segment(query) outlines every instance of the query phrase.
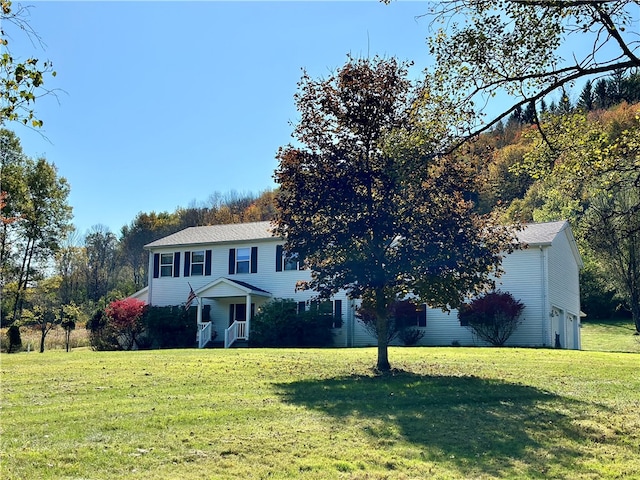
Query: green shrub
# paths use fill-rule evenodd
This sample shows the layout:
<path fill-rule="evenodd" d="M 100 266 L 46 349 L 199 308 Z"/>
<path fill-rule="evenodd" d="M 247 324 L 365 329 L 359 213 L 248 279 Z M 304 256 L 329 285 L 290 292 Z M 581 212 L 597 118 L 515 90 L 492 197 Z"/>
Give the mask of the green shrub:
<path fill-rule="evenodd" d="M 196 308 L 185 310 L 183 306 L 168 306 L 166 307 L 149 307 L 146 312 L 142 320 L 144 332 L 140 339 L 139 344 L 139 348 L 186 348 L 195 346 L 195 342 L 197 330 Z"/>
<path fill-rule="evenodd" d="M 322 347 L 332 345 L 333 341 L 332 327 L 334 323 L 333 315 L 325 315 L 315 310 L 297 313 L 297 303 L 289 299 L 275 299 L 262 306 L 257 314 L 251 321 L 251 328 L 250 345 L 256 347 Z"/>
<path fill-rule="evenodd" d="M 20 331 L 18 325 L 11 325 L 8 329 L 6 334 L 8 339 L 8 346 L 7 350 L 9 354 L 20 350 L 22 346 L 22 341 Z"/>
<path fill-rule="evenodd" d="M 86 324 L 86 328 L 89 332 L 89 341 L 91 349 L 97 351 L 103 351 L 120 350 L 121 348 L 115 331 L 109 324 L 108 318 L 105 314 L 103 310 L 98 310 Z"/>

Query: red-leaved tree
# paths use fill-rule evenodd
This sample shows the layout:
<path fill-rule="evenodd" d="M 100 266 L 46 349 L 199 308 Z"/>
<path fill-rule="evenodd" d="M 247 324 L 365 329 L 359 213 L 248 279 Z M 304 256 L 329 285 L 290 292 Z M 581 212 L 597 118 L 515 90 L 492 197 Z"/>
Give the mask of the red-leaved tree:
<path fill-rule="evenodd" d="M 142 319 L 146 309 L 146 305 L 143 301 L 133 298 L 125 298 L 125 299 L 113 301 L 106 307 L 105 312 L 109 320 L 109 324 L 118 336 L 124 350 L 131 350 L 136 345 L 138 336 L 140 335 L 143 329 Z"/>

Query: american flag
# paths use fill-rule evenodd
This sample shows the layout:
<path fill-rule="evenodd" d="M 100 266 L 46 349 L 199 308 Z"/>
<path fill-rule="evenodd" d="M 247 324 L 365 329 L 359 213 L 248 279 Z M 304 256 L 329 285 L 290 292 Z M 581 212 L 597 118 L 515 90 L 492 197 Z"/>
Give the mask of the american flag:
<path fill-rule="evenodd" d="M 190 287 L 190 292 L 188 296 L 187 300 L 185 304 L 185 310 L 188 310 L 192 304 L 195 299 L 197 298 L 196 295 L 191 286 Z"/>

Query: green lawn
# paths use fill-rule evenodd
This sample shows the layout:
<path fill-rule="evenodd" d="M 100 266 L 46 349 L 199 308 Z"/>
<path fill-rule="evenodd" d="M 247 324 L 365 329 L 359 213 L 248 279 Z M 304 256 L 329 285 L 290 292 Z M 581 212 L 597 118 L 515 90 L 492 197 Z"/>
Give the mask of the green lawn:
<path fill-rule="evenodd" d="M 582 342 L 582 349 L 592 351 L 627 352 L 640 353 L 640 336 L 634 334 L 635 330 L 633 322 L 628 319 L 626 320 L 613 320 L 587 321 L 582 323 L 583 328 L 581 332 Z"/>
<path fill-rule="evenodd" d="M 1 477 L 5 479 L 47 478 L 58 479 L 114 479 L 290 478 L 409 479 L 570 478 L 575 479 L 640 478 L 640 354 L 530 349 L 452 348 L 391 348 L 390 357 L 396 373 L 381 378 L 372 373 L 375 349 L 286 349 L 176 350 L 125 352 L 60 351 L 2 355 Z"/>

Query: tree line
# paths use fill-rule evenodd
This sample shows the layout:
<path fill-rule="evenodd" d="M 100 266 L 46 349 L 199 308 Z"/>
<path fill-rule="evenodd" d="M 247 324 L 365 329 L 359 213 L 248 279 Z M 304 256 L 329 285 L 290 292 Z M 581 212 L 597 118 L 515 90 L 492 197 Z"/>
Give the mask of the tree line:
<path fill-rule="evenodd" d="M 148 257 L 143 247 L 153 241 L 191 226 L 271 220 L 274 210 L 274 192 L 266 191 L 260 194 L 235 192 L 213 193 L 206 203 L 177 209 L 173 212 L 141 212 L 117 234 L 104 225 L 95 225 L 82 235 L 72 224 L 72 208 L 68 202 L 70 187 L 65 178 L 44 158 L 32 159 L 23 153 L 19 140 L 12 131 L 0 128 L 0 173 L 2 192 L 0 200 L 0 264 L 2 295 L 0 309 L 2 326 L 31 324 L 39 326 L 44 332 L 71 317 L 77 322 L 84 322 L 98 309 L 104 309 L 112 300 L 125 297 L 147 285 Z"/>

